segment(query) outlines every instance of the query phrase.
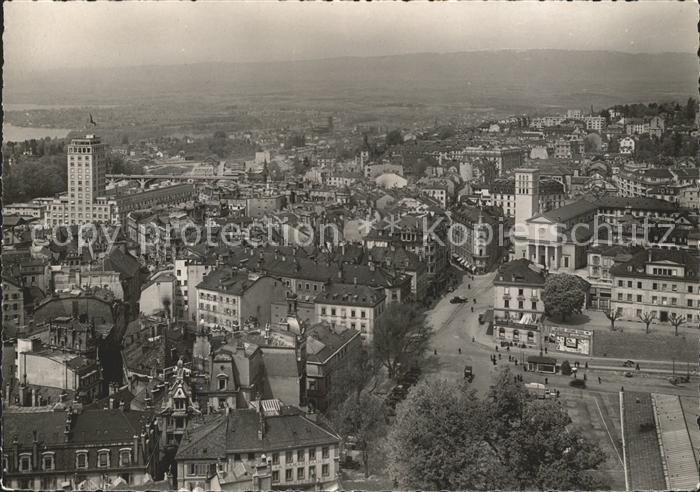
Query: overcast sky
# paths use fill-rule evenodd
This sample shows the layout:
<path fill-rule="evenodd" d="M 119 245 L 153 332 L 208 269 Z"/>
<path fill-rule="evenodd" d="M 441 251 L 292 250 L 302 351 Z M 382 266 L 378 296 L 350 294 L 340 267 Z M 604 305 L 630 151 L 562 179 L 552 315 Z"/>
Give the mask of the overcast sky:
<path fill-rule="evenodd" d="M 697 52 L 698 5 L 694 2 L 645 0 L 640 2 L 594 3 L 477 2 L 415 3 L 391 2 L 293 2 L 282 3 L 270 1 L 237 3 L 146 2 L 100 3 L 70 2 L 3 2 L 5 28 L 4 51 L 6 70 L 22 72 L 63 67 L 189 63 L 211 61 L 266 61 L 321 58 L 350 55 L 363 56 L 424 52 L 445 52 L 500 49 L 535 49 L 550 48 L 639 52 Z"/>

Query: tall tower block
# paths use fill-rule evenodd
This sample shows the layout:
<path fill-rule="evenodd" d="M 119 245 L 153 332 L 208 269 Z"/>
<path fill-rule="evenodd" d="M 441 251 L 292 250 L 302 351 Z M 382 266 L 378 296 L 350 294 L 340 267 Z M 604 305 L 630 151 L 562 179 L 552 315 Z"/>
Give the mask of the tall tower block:
<path fill-rule="evenodd" d="M 514 170 L 515 176 L 515 224 L 524 224 L 526 220 L 530 218 L 539 212 L 539 170 L 530 168 L 519 168 Z"/>
<path fill-rule="evenodd" d="M 105 188 L 106 161 L 104 144 L 101 143 L 100 138 L 93 135 L 86 135 L 85 137 L 72 139 L 67 149 L 68 181 L 68 195 L 70 202 L 70 214 L 76 223 L 83 223 L 91 220 L 93 212 L 92 208 L 96 198 L 104 196 Z"/>

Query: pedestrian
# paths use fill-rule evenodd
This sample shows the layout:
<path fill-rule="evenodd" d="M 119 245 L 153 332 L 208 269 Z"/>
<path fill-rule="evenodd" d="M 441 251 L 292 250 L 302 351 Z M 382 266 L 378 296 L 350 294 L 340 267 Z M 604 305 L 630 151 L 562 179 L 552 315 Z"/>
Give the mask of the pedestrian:
<path fill-rule="evenodd" d="M 547 354 L 547 350 L 548 350 L 546 346 L 545 346 L 544 350 L 545 354 Z"/>
<path fill-rule="evenodd" d="M 498 345 L 496 345 L 496 352 L 500 351 L 499 350 Z"/>
<path fill-rule="evenodd" d="M 506 349 L 509 353 L 510 349 L 510 345 L 509 344 L 506 348 Z"/>
<path fill-rule="evenodd" d="M 548 385 L 548 378 L 545 378 L 545 385 Z"/>
<path fill-rule="evenodd" d="M 458 347 L 458 353 L 461 354 L 462 352 L 461 346 L 459 349 Z"/>
<path fill-rule="evenodd" d="M 640 367 L 638 362 L 636 365 L 636 371 L 640 371 Z"/>
<path fill-rule="evenodd" d="M 472 288 L 471 287 L 470 283 L 469 285 L 468 283 L 468 289 Z"/>
<path fill-rule="evenodd" d="M 500 361 L 502 357 L 502 354 L 499 353 L 498 358 Z"/>
<path fill-rule="evenodd" d="M 599 384 L 602 384 L 602 380 L 600 376 L 599 375 L 598 380 Z"/>
<path fill-rule="evenodd" d="M 434 355 L 437 355 L 437 351 L 438 350 L 434 349 Z"/>
<path fill-rule="evenodd" d="M 587 375 L 588 374 L 584 373 L 583 378 L 584 381 L 587 381 Z"/>
<path fill-rule="evenodd" d="M 472 314 L 474 312 L 474 308 L 472 305 L 471 310 Z"/>
<path fill-rule="evenodd" d="M 472 337 L 472 342 L 475 342 L 475 337 Z"/>
<path fill-rule="evenodd" d="M 621 386 L 621 390 L 619 391 L 624 392 L 624 386 Z"/>
<path fill-rule="evenodd" d="M 516 382 L 518 382 L 518 376 L 516 375 L 514 375 L 514 382 L 518 383 Z"/>
<path fill-rule="evenodd" d="M 588 367 L 588 363 L 586 360 L 585 364 L 585 368 L 587 371 Z"/>
<path fill-rule="evenodd" d="M 560 395 L 560 391 L 558 390 L 556 390 L 556 398 L 558 399 Z"/>
<path fill-rule="evenodd" d="M 476 303 L 476 299 L 474 297 L 473 299 L 473 303 L 475 304 Z"/>
<path fill-rule="evenodd" d="M 519 365 L 518 364 L 518 360 L 516 358 L 515 360 L 515 366 Z"/>

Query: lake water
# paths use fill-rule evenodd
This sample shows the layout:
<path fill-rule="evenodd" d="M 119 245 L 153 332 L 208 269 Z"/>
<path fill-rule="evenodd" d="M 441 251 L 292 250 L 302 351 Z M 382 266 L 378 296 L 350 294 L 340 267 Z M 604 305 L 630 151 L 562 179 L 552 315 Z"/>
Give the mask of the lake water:
<path fill-rule="evenodd" d="M 33 139 L 42 139 L 46 137 L 55 138 L 61 138 L 66 137 L 71 130 L 67 129 L 28 127 L 20 127 L 7 123 L 3 123 L 3 143 L 10 141 L 18 142 Z"/>

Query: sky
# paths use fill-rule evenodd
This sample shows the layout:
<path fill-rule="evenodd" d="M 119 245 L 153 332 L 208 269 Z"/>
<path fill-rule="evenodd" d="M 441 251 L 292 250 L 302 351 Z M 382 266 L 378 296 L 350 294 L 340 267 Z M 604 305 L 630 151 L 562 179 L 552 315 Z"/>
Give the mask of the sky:
<path fill-rule="evenodd" d="M 182 64 L 213 61 L 246 62 L 328 58 L 342 56 L 370 56 L 425 52 L 449 52 L 509 49 L 543 49 L 604 50 L 634 52 L 696 52 L 698 43 L 698 4 L 690 1 L 643 0 L 631 3 L 507 2 L 345 2 L 250 1 L 192 2 L 32 2 L 21 0 L 3 3 L 5 29 L 3 39 L 5 69 L 14 72 L 29 72 L 66 67 L 85 67 Z"/>

